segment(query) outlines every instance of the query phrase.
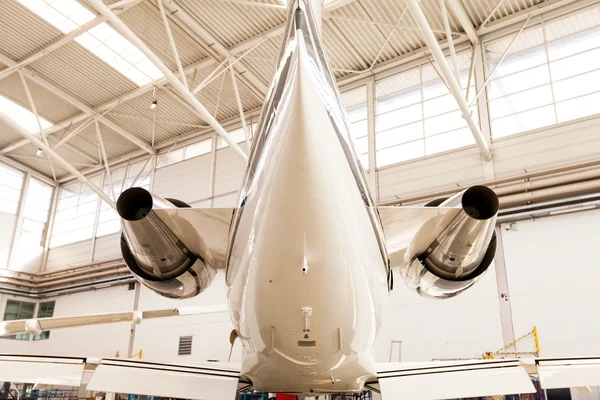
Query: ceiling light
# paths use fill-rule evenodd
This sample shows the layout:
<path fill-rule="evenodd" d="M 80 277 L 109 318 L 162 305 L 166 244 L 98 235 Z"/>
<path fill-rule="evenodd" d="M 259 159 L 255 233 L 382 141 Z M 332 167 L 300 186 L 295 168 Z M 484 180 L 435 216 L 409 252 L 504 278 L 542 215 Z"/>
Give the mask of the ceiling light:
<path fill-rule="evenodd" d="M 153 100 L 150 106 L 150 109 L 153 111 L 157 111 L 158 105 L 158 103 L 156 99 L 154 100 Z"/>
<path fill-rule="evenodd" d="M 36 152 L 36 157 L 41 158 L 43 157 L 43 153 L 42 149 L 38 149 Z"/>

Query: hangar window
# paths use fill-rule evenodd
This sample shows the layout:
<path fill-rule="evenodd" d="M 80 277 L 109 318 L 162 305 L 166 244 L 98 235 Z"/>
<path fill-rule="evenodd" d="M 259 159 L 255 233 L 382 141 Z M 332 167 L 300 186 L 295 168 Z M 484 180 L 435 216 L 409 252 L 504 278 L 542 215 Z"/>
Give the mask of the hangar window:
<path fill-rule="evenodd" d="M 39 260 L 44 248 L 43 242 L 46 230 L 53 189 L 51 186 L 35 178 L 30 178 L 24 198 L 21 228 L 15 241 L 14 251 L 11 261 L 11 266 L 21 269 L 35 260 Z"/>
<path fill-rule="evenodd" d="M 54 247 L 70 243 L 91 239 L 93 235 L 95 220 L 98 208 L 99 196 L 86 186 L 79 182 L 76 182 L 62 186 L 53 228 L 51 242 L 51 247 Z M 102 186 L 102 175 L 97 175 L 89 179 L 96 185 Z"/>
<path fill-rule="evenodd" d="M 510 48 L 505 59 L 497 66 L 502 55 L 515 35 L 511 35 L 485 43 L 486 70 L 488 75 L 492 73 L 488 88 L 489 106 L 492 134 L 492 138 L 499 138 L 593 115 L 600 113 L 597 105 L 600 100 L 600 22 L 600 6 L 559 19 L 546 22 L 523 31 Z"/>
<path fill-rule="evenodd" d="M 17 214 L 24 178 L 25 174 L 4 164 L 0 164 L 0 212 L 3 212 L 11 214 Z"/>
<path fill-rule="evenodd" d="M 55 306 L 55 301 L 50 301 L 48 302 L 42 302 L 38 304 L 37 318 L 48 318 L 53 317 L 54 310 Z M 41 334 L 33 336 L 33 340 L 40 340 L 49 339 L 50 335 L 50 331 L 43 331 Z"/>
<path fill-rule="evenodd" d="M 204 140 L 174 149 L 169 150 L 165 153 L 160 155 L 157 168 L 161 168 L 178 162 L 200 156 L 211 152 L 213 139 L 209 138 Z"/>
<path fill-rule="evenodd" d="M 379 80 L 376 85 L 377 96 L 375 129 L 376 133 L 377 166 L 381 167 L 474 144 L 474 140 L 454 98 L 431 64 L 426 61 L 424 64 L 392 76 Z M 457 60 L 459 65 L 461 85 L 465 93 L 469 82 L 469 68 L 471 57 L 471 51 L 457 53 Z M 474 81 L 471 77 L 469 93 L 474 93 Z M 474 116 L 477 121 L 477 109 L 473 107 Z"/>
<path fill-rule="evenodd" d="M 34 314 L 35 307 L 35 303 L 20 301 L 11 300 L 7 300 L 3 320 L 6 321 L 25 319 L 29 319 L 33 318 Z M 21 340 L 29 340 L 29 333 L 23 333 L 19 334 L 3 336 L 3 338 Z"/>
<path fill-rule="evenodd" d="M 346 114 L 350 128 L 351 137 L 357 156 L 363 166 L 367 171 L 369 167 L 368 158 L 368 124 L 367 101 L 366 86 L 362 86 L 348 91 L 341 94 L 342 104 L 346 110 Z"/>

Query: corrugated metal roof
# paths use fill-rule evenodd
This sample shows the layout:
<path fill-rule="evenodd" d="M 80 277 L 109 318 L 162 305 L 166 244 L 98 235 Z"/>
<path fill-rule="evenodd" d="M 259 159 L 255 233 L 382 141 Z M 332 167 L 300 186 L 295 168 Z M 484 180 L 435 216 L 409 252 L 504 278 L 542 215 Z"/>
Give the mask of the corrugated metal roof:
<path fill-rule="evenodd" d="M 176 66 L 160 14 L 157 6 L 148 2 L 142 2 L 142 3 L 121 14 L 120 18 L 130 27 L 133 32 L 145 41 L 152 51 L 156 53 L 171 70 L 175 70 Z M 184 68 L 189 65 L 208 56 L 200 44 L 191 37 L 177 24 L 170 20 L 170 26 L 181 62 Z"/>
<path fill-rule="evenodd" d="M 238 2 L 234 3 L 226 0 L 186 0 L 177 2 L 217 39 L 223 46 L 230 47 L 251 37 L 256 36 L 269 29 L 285 23 L 286 11 L 241 4 Z M 262 3 L 282 5 L 276 0 L 270 0 Z"/>
<path fill-rule="evenodd" d="M 425 46 L 421 34 L 402 0 L 356 0 L 329 13 L 323 24 L 323 36 L 327 54 L 336 78 L 368 69 L 374 61 L 379 64 L 410 53 Z M 137 86 L 77 43 L 72 42 L 29 65 L 32 69 L 60 88 L 92 107 L 102 104 L 135 90 Z M 267 31 L 285 23 L 285 10 L 241 3 L 245 1 L 280 6 L 281 0 L 176 0 L 178 4 L 226 48 L 260 36 Z M 62 36 L 60 32 L 14 0 L 0 0 L 0 52 L 17 61 L 42 48 Z M 141 2 L 120 15 L 123 20 L 172 70 L 176 68 L 155 0 Z M 207 124 L 165 88 L 157 91 L 159 105 L 154 140 L 156 144 L 196 131 Z M 119 105 L 106 116 L 127 131 L 148 143 L 152 141 L 152 113 L 149 108 L 152 91 Z M 237 117 L 238 110 L 229 72 L 225 72 L 196 96 L 219 121 Z M 206 48 L 214 43 L 204 43 L 174 15 L 170 16 L 171 27 L 183 65 L 190 65 L 208 57 Z M 250 72 L 266 83 L 270 81 L 282 39 L 280 35 L 266 40 L 251 52 L 243 61 Z M 95 128 L 92 124 L 59 150 L 69 161 L 83 165 L 97 162 L 98 156 Z M 79 114 L 79 110 L 30 81 L 30 86 L 40 114 L 50 121 L 57 122 Z M 545 22 L 549 41 L 594 23 L 600 18 L 598 8 L 559 23 Z M 473 26 L 478 27 L 501 0 L 460 0 Z M 138 148 L 102 124 L 103 135 L 109 158 L 119 157 Z M 420 4 L 439 41 L 446 38 L 438 0 L 421 0 Z M 419 75 L 407 73 L 377 82 L 378 95 L 415 85 Z M 542 0 L 505 0 L 489 21 L 494 21 L 542 3 Z M 0 93 L 23 105 L 28 105 L 17 74 L 0 82 Z M 14 152 L 27 164 L 50 175 L 47 163 L 35 157 L 36 146 L 26 146 Z M 522 38 L 510 51 L 515 52 L 541 43 L 539 29 L 534 27 L 525 31 Z M 239 81 L 240 96 L 245 110 L 257 109 L 263 99 Z M 492 59 L 503 52 L 511 36 L 486 44 Z M 0 147 L 20 139 L 19 135 L 0 125 Z M 192 87 L 206 77 L 217 64 L 197 71 Z M 463 32 L 450 11 L 450 27 L 453 32 Z M 55 143 L 66 133 L 58 132 L 50 140 Z M 461 54 L 461 63 L 466 62 Z M 75 129 L 78 123 L 68 129 Z"/>
<path fill-rule="evenodd" d="M 51 122 L 55 123 L 66 119 L 81 112 L 80 110 L 49 91 L 28 79 L 27 83 L 37 110 L 40 116 Z M 0 94 L 12 101 L 26 108 L 29 108 L 28 100 L 19 74 L 16 72 L 8 77 L 0 81 Z"/>
<path fill-rule="evenodd" d="M 39 72 L 55 85 L 65 89 L 90 106 L 96 106 L 137 88 L 135 84 L 90 52 L 75 42 L 72 42 L 31 64 L 31 68 Z"/>
<path fill-rule="evenodd" d="M 491 22 L 534 6 L 544 2 L 545 0 L 464 0 L 460 0 L 462 5 L 474 26 L 480 26 L 487 17 L 501 1 L 503 2 L 498 9 L 493 15 L 489 22 Z"/>
<path fill-rule="evenodd" d="M 62 36 L 61 32 L 31 12 L 25 7 L 13 0 L 0 0 L 0 52 L 13 59 L 20 60 Z"/>

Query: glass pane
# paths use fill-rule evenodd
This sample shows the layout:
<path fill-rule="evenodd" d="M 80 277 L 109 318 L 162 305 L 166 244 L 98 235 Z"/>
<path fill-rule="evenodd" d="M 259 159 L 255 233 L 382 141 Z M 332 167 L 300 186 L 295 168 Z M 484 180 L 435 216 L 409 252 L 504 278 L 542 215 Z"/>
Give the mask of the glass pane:
<path fill-rule="evenodd" d="M 183 160 L 183 153 L 184 149 L 182 148 L 178 148 L 180 149 L 175 149 L 171 150 L 168 154 L 163 155 L 159 155 L 159 160 L 160 160 L 157 166 L 158 168 L 163 167 Z"/>
<path fill-rule="evenodd" d="M 550 66 L 553 80 L 557 80 L 569 77 L 589 71 L 600 69 L 600 49 L 596 49 L 585 53 L 580 54 L 564 59 L 550 63 Z"/>
<path fill-rule="evenodd" d="M 568 99 L 595 92 L 600 91 L 600 70 L 591 72 L 554 83 L 554 89 L 555 101 L 559 102 Z"/>
<path fill-rule="evenodd" d="M 425 118 L 431 117 L 437 115 L 443 114 L 458 109 L 458 105 L 454 97 L 450 94 L 433 99 L 424 102 L 424 114 Z"/>
<path fill-rule="evenodd" d="M 210 153 L 212 146 L 212 139 L 207 139 L 193 144 L 187 145 L 185 149 L 185 158 L 187 159 L 205 154 Z"/>
<path fill-rule="evenodd" d="M 520 53 L 506 56 L 505 58 L 495 71 L 493 78 L 497 78 L 524 70 L 530 68 L 544 64 L 547 62 L 546 52 L 543 46 Z M 495 63 L 491 63 L 488 67 L 488 75 L 493 70 Z"/>
<path fill-rule="evenodd" d="M 533 89 L 520 93 L 490 101 L 489 105 L 490 117 L 492 120 L 497 118 L 546 105 L 552 103 L 552 93 L 550 85 L 547 85 L 542 87 Z M 552 123 L 554 123 L 554 118 L 552 118 Z"/>
<path fill-rule="evenodd" d="M 445 83 L 438 79 L 432 82 L 423 85 L 423 96 L 425 100 L 434 98 L 449 94 L 448 88 L 447 88 Z"/>
<path fill-rule="evenodd" d="M 362 121 L 356 122 L 350 125 L 350 132 L 352 136 L 352 137 L 357 138 L 368 136 L 368 123 L 367 119 Z"/>
<path fill-rule="evenodd" d="M 117 219 L 117 220 L 108 221 L 103 223 L 98 224 L 96 236 L 102 236 L 119 232 L 121 228 L 120 222 L 121 221 Z"/>
<path fill-rule="evenodd" d="M 462 116 L 461 111 L 456 111 L 445 114 L 425 120 L 425 136 L 432 136 L 437 134 L 454 130 L 467 126 L 466 121 Z"/>
<path fill-rule="evenodd" d="M 362 104 L 351 108 L 346 110 L 346 113 L 348 120 L 349 123 L 353 123 L 361 120 L 365 120 L 367 117 L 367 108 L 366 104 Z"/>
<path fill-rule="evenodd" d="M 561 39 L 548 44 L 548 49 L 549 57 L 551 61 L 562 58 L 596 48 L 600 46 L 600 29 L 594 29 L 589 31 L 588 31 Z"/>
<path fill-rule="evenodd" d="M 228 132 L 230 137 L 237 143 L 241 143 L 245 141 L 246 137 L 243 128 L 241 128 Z M 229 146 L 222 137 L 218 137 L 218 144 L 217 149 L 221 149 Z"/>
<path fill-rule="evenodd" d="M 380 114 L 400 108 L 421 102 L 421 87 L 416 87 L 405 91 L 398 93 L 381 98 L 377 99 L 376 109 L 376 113 Z"/>
<path fill-rule="evenodd" d="M 586 96 L 558 103 L 556 104 L 558 119 L 559 123 L 600 113 L 600 93 L 595 93 Z"/>
<path fill-rule="evenodd" d="M 492 80 L 489 86 L 490 99 L 496 98 L 545 84 L 551 82 L 547 65 L 542 65 L 542 66 L 531 69 L 505 77 L 500 79 Z"/>
<path fill-rule="evenodd" d="M 492 121 L 492 138 L 498 138 L 515 134 L 554 124 L 555 122 L 554 109 L 552 105 L 532 110 L 498 119 Z"/>
<path fill-rule="evenodd" d="M 475 143 L 472 133 L 469 128 L 466 128 L 426 138 L 425 140 L 426 154 L 429 155 L 454 149 L 471 145 Z"/>
<path fill-rule="evenodd" d="M 407 125 L 378 133 L 376 136 L 376 146 L 377 150 L 383 149 L 389 147 L 399 144 L 404 143 L 423 138 L 423 124 L 420 120 L 419 122 Z"/>
<path fill-rule="evenodd" d="M 424 150 L 424 144 L 423 140 L 418 140 L 413 142 L 412 142 L 389 148 L 377 151 L 377 167 L 381 167 L 392 164 L 416 158 L 422 157 L 425 155 Z"/>
<path fill-rule="evenodd" d="M 11 214 L 16 214 L 18 209 L 18 202 L 14 201 L 12 201 L 0 198 L 0 211 L 3 212 Z"/>
<path fill-rule="evenodd" d="M 422 107 L 420 103 L 416 105 L 407 107 L 381 115 L 376 117 L 376 132 L 378 132 L 414 122 L 422 119 Z"/>

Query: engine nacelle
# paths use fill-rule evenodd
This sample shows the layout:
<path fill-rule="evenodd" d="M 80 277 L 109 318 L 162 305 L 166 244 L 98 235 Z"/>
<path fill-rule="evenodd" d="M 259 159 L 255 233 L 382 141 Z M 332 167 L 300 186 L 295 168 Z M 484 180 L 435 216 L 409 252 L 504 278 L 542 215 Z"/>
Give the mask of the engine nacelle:
<path fill-rule="evenodd" d="M 474 284 L 488 268 L 495 255 L 496 247 L 495 225 L 499 206 L 497 195 L 490 189 L 484 186 L 474 186 L 450 198 L 434 200 L 426 205 L 434 207 L 455 207 L 456 209 L 442 216 L 431 219 L 419 230 L 405 254 L 404 265 L 399 271 L 408 285 L 416 289 L 418 293 L 426 297 L 445 298 L 456 296 Z"/>
<path fill-rule="evenodd" d="M 214 279 L 216 271 L 206 263 L 205 259 L 191 252 L 184 244 L 153 210 L 180 207 L 190 207 L 186 203 L 173 199 L 166 200 L 155 195 L 142 188 L 136 187 L 128 189 L 122 193 L 117 202 L 117 210 L 121 218 L 122 231 L 121 242 L 121 249 L 124 260 L 136 279 L 146 286 L 162 296 L 181 299 L 196 296 L 208 287 Z"/>

